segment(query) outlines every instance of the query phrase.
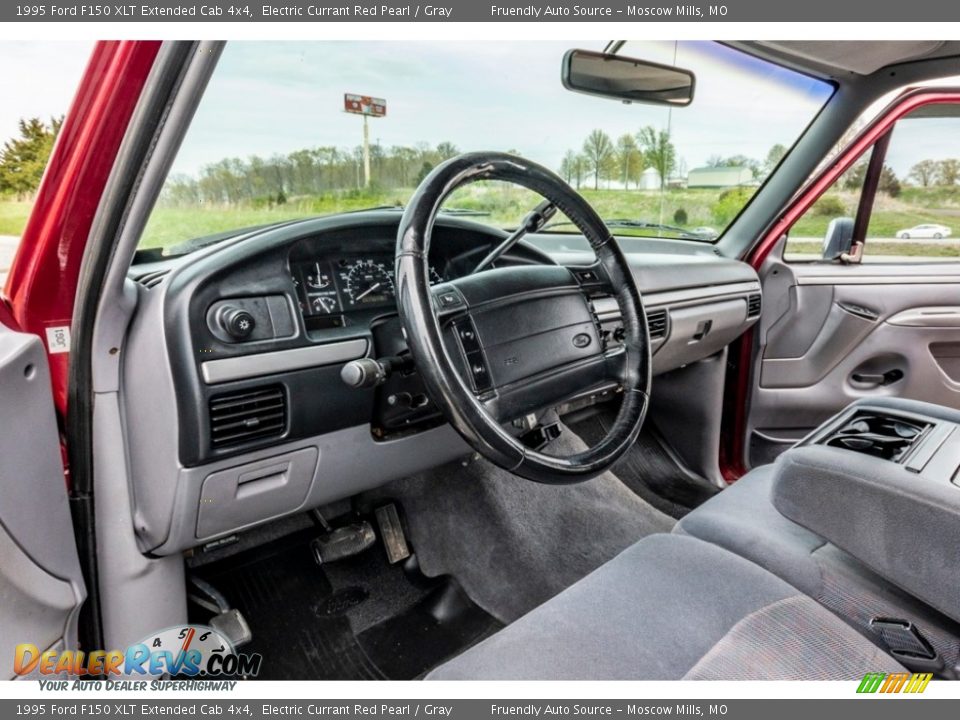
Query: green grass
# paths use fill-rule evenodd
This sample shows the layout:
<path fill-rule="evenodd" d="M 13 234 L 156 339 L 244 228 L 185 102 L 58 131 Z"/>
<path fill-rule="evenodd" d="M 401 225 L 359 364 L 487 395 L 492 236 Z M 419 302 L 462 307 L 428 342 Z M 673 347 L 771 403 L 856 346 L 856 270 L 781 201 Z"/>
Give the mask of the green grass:
<path fill-rule="evenodd" d="M 895 256 L 941 258 L 960 258 L 960 240 L 955 244 L 925 244 L 921 242 L 893 242 L 882 240 L 867 240 L 865 247 L 865 256 Z M 785 251 L 785 255 L 789 260 L 791 256 L 801 255 L 808 256 L 819 256 L 821 252 L 821 243 L 804 241 L 788 241 Z"/>
<path fill-rule="evenodd" d="M 0 202 L 0 235 L 12 235 L 17 236 L 21 235 L 32 208 L 32 203 L 22 201 L 4 200 Z"/>
<path fill-rule="evenodd" d="M 950 188 L 906 188 L 896 199 L 880 194 L 875 200 L 873 212 L 868 230 L 868 237 L 895 238 L 898 231 L 920 224 L 935 223 L 954 228 L 956 235 L 960 226 L 960 205 L 956 205 L 960 197 L 960 185 L 955 190 Z M 806 238 L 822 238 L 831 219 L 841 214 L 854 218 L 857 211 L 858 193 L 846 191 L 834 191 L 820 198 L 814 206 L 791 229 L 791 235 Z"/>
<path fill-rule="evenodd" d="M 185 240 L 237 228 L 361 209 L 366 207 L 404 203 L 412 196 L 413 189 L 398 189 L 385 192 L 359 192 L 333 193 L 317 197 L 292 198 L 283 205 L 268 207 L 158 207 L 150 218 L 141 243 L 141 247 L 163 247 L 176 244 Z M 682 208 L 687 214 L 686 228 L 704 225 L 720 228 L 710 211 L 718 192 L 707 190 L 679 190 L 667 192 L 662 199 L 659 193 L 650 191 L 596 190 L 583 188 L 581 192 L 603 218 L 641 219 L 673 225 L 675 212 Z M 539 196 L 525 189 L 501 184 L 475 184 L 458 190 L 446 202 L 446 207 L 487 213 L 478 220 L 502 227 L 514 227 L 540 200 Z"/>
<path fill-rule="evenodd" d="M 168 247 L 189 239 L 241 228 L 385 205 L 392 206 L 407 202 L 414 189 L 406 188 L 384 191 L 375 189 L 333 192 L 318 196 L 294 197 L 281 205 L 202 206 L 194 207 L 158 207 L 152 214 L 141 242 L 141 247 Z M 583 186 L 580 191 L 601 216 L 607 218 L 639 219 L 687 228 L 706 226 L 721 230 L 729 218 L 717 217 L 730 210 L 719 206 L 719 189 L 675 189 L 664 192 L 608 189 L 595 190 Z M 897 231 L 921 223 L 935 222 L 954 227 L 960 237 L 960 189 L 954 188 L 905 188 L 898 198 L 878 197 L 868 236 L 892 238 Z M 525 189 L 501 183 L 477 183 L 460 189 L 447 200 L 446 207 L 486 213 L 480 221 L 503 227 L 515 227 L 529 210 L 537 204 L 539 197 Z M 833 191 L 826 196 L 794 226 L 790 235 L 799 239 L 791 243 L 791 252 L 819 252 L 819 243 L 830 220 L 841 213 L 851 217 L 856 213 L 857 193 L 845 191 Z M 940 257 L 960 257 L 960 243 L 956 245 L 924 245 L 916 242 L 888 244 L 883 248 L 885 254 Z M 0 234 L 20 235 L 32 206 L 29 202 L 2 200 L 0 204 Z M 677 224 L 675 216 L 681 209 L 687 222 Z"/>

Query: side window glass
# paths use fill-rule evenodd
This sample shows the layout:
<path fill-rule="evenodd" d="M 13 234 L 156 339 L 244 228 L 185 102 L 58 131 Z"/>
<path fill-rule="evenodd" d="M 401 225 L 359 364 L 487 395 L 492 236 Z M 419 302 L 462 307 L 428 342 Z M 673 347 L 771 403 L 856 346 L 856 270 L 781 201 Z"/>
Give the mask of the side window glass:
<path fill-rule="evenodd" d="M 897 122 L 890 141 L 879 186 L 866 232 L 863 262 L 902 263 L 960 261 L 960 121 L 960 106 L 953 104 L 935 104 L 922 107 Z"/>
<path fill-rule="evenodd" d="M 868 151 L 823 194 L 797 221 L 790 229 L 783 257 L 789 262 L 798 261 L 817 261 L 822 259 L 825 239 L 829 230 L 838 223 L 847 222 L 851 224 L 856 216 L 862 193 L 866 172 L 872 151 Z"/>
<path fill-rule="evenodd" d="M 960 104 L 933 104 L 920 108 L 896 122 L 885 151 L 864 237 L 863 263 L 895 263 L 900 264 L 960 261 Z M 784 254 L 785 260 L 797 262 L 822 260 L 825 240 L 833 221 L 852 223 L 858 211 L 872 154 L 880 150 L 874 148 L 858 160 L 791 228 Z"/>

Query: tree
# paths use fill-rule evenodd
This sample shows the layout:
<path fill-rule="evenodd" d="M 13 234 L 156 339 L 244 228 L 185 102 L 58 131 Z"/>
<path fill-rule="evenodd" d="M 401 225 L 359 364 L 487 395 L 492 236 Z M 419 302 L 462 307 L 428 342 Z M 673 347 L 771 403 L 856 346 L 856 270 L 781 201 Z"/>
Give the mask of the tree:
<path fill-rule="evenodd" d="M 616 150 L 619 173 L 619 178 L 623 185 L 624 189 L 628 189 L 631 181 L 638 183 L 643 169 L 643 156 L 636 144 L 636 140 L 631 134 L 627 133 L 618 138 Z"/>
<path fill-rule="evenodd" d="M 434 167 L 430 162 L 424 161 L 421 166 L 416 179 L 417 184 L 421 183 L 432 171 Z"/>
<path fill-rule="evenodd" d="M 663 130 L 658 131 L 652 126 L 646 126 L 639 131 L 636 139 L 646 162 L 659 172 L 661 190 L 664 188 L 669 177 L 676 165 L 676 150 L 670 138 L 669 131 Z"/>
<path fill-rule="evenodd" d="M 610 159 L 614 154 L 614 147 L 611 139 L 607 133 L 599 129 L 595 129 L 588 136 L 583 145 L 583 154 L 587 164 L 587 170 L 594 176 L 594 190 L 598 189 L 600 180 L 604 175 L 609 166 Z"/>
<path fill-rule="evenodd" d="M 787 152 L 787 148 L 783 145 L 778 143 L 771 147 L 767 155 L 763 168 L 766 174 L 768 174 L 773 171 L 782 160 Z"/>
<path fill-rule="evenodd" d="M 868 166 L 868 162 L 864 159 L 860 159 L 842 176 L 841 183 L 844 189 L 851 190 L 860 190 L 865 182 Z M 901 184 L 892 168 L 885 164 L 881 170 L 877 190 L 892 197 L 897 197 L 901 191 Z"/>
<path fill-rule="evenodd" d="M 32 195 L 38 187 L 51 153 L 55 139 L 62 125 L 63 118 L 53 118 L 48 125 L 37 118 L 23 119 L 19 120 L 19 137 L 8 140 L 0 151 L 0 192 L 13 193 L 20 199 Z"/>
<path fill-rule="evenodd" d="M 572 150 L 568 150 L 561 163 L 560 172 L 567 182 L 574 185 L 576 189 L 580 189 L 586 170 L 587 163 L 583 155 L 579 154 Z"/>
<path fill-rule="evenodd" d="M 900 195 L 901 191 L 901 184 L 894 171 L 890 166 L 884 165 L 881 170 L 878 186 L 878 190 L 892 197 L 896 197 Z"/>
<path fill-rule="evenodd" d="M 439 143 L 436 147 L 436 152 L 439 160 L 444 161 L 453 157 L 459 154 L 459 149 L 451 142 L 444 141 Z"/>
<path fill-rule="evenodd" d="M 954 159 L 947 159 L 940 161 L 937 165 L 937 176 L 938 184 L 946 186 L 950 186 L 955 185 L 960 177 L 960 160 Z"/>
<path fill-rule="evenodd" d="M 928 159 L 917 163 L 910 170 L 908 176 L 917 181 L 920 186 L 926 188 L 933 184 L 936 178 L 937 172 L 937 163 L 933 160 Z"/>

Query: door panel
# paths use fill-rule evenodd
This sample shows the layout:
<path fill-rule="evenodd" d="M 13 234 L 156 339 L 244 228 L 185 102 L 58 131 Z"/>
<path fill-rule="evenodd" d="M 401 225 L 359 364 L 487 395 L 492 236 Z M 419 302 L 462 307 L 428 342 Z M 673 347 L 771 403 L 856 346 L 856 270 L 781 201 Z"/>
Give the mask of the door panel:
<path fill-rule="evenodd" d="M 904 397 L 960 408 L 960 263 L 934 263 L 923 265 L 842 265 L 830 263 L 785 263 L 782 259 L 782 243 L 771 253 L 760 272 L 766 305 L 758 330 L 759 347 L 755 363 L 748 426 L 748 459 L 751 466 L 765 464 L 854 399 L 873 397 Z"/>
<path fill-rule="evenodd" d="M 76 612 L 86 596 L 76 549 L 65 482 L 45 348 L 37 336 L 12 331 L 0 323 L 0 495 L 0 660 L 0 677 L 13 678 L 14 646 L 29 642 L 42 651 L 55 646 L 76 647 Z"/>

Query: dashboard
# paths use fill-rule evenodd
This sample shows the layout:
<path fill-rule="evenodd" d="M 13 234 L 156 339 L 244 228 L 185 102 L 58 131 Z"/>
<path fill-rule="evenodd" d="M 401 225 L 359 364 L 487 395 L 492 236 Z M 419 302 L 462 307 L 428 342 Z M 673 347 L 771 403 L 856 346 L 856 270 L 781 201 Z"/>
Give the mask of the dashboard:
<path fill-rule="evenodd" d="M 259 229 L 178 258 L 136 264 L 129 274 L 137 294 L 137 308 L 121 356 L 124 412 L 134 418 L 149 408 L 151 422 L 130 423 L 127 428 L 140 548 L 157 555 L 176 553 L 274 518 L 343 498 L 464 456 L 470 449 L 436 410 L 412 365 L 373 389 L 349 387 L 339 377 L 345 362 L 364 357 L 399 357 L 408 351 L 395 305 L 394 250 L 400 215 L 397 211 L 368 211 L 300 221 Z M 755 271 L 744 263 L 716 256 L 708 245 L 655 242 L 628 257 L 644 299 L 651 335 L 654 374 L 661 374 L 716 355 L 759 318 L 760 287 Z M 432 284 L 466 276 L 507 232 L 463 218 L 439 216 L 433 232 L 428 267 Z M 565 265 L 577 272 L 592 261 L 592 253 L 546 253 L 531 236 L 500 258 L 496 266 Z M 601 342 L 616 343 L 622 320 L 614 298 L 590 295 Z M 614 396 L 587 397 L 592 404 Z"/>

